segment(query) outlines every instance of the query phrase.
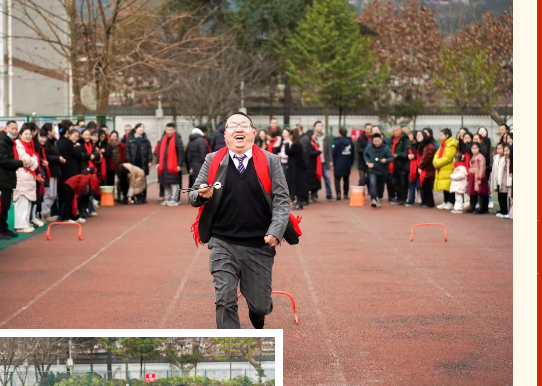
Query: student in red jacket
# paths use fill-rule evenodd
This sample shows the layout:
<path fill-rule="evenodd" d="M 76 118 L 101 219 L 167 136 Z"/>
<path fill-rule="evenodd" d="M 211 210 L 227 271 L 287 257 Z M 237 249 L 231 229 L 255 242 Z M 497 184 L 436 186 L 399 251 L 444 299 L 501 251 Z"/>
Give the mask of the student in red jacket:
<path fill-rule="evenodd" d="M 98 189 L 99 182 L 94 174 L 95 168 L 91 167 L 83 171 L 83 173 L 74 176 L 65 181 L 63 187 L 63 200 L 62 221 L 67 222 L 74 222 L 85 223 L 86 220 L 78 216 L 78 212 L 77 199 L 82 196 L 88 194 L 90 191 Z"/>

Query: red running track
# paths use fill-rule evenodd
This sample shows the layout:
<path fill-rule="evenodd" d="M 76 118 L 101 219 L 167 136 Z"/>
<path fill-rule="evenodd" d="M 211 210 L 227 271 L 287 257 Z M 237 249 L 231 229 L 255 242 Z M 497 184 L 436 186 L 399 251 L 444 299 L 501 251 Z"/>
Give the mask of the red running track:
<path fill-rule="evenodd" d="M 265 327 L 285 329 L 284 371 L 285 385 L 470 385 L 506 385 L 512 383 L 512 222 L 487 215 L 456 215 L 434 209 L 409 208 L 386 205 L 382 209 L 352 208 L 343 202 L 312 204 L 302 212 L 304 236 L 299 246 L 280 246 L 275 262 L 274 289 L 290 292 L 295 298 L 301 324 L 295 327 L 289 299 L 275 296 L 275 308 Z M 175 209 L 156 205 L 156 192 L 145 206 L 101 208 L 99 217 L 83 225 L 84 241 L 78 241 L 73 229 L 55 228 L 52 233 L 54 241 L 46 241 L 44 233 L 0 252 L 0 328 L 214 328 L 214 296 L 206 248 L 195 248 L 189 229 L 197 211 L 184 203 Z M 444 243 L 441 228 L 418 228 L 414 242 L 409 241 L 411 225 L 423 222 L 442 222 L 448 227 L 449 241 Z M 250 328 L 246 304 L 241 300 L 240 311 L 243 328 Z"/>

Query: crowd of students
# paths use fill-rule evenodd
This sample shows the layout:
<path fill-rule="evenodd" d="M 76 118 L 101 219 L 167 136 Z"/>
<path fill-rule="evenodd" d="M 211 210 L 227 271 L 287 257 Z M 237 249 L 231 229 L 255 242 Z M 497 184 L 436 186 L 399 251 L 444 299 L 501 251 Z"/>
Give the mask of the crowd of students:
<path fill-rule="evenodd" d="M 357 146 L 344 127 L 339 130 L 339 136 L 332 141 L 324 132 L 322 122 L 317 120 L 308 131 L 298 124 L 293 128 L 280 128 L 276 119 L 271 119 L 269 129 L 257 131 L 256 145 L 279 156 L 287 181 L 294 209 L 299 210 L 318 201 L 323 182 L 327 201 L 336 201 L 349 198 L 349 178 L 358 153 L 359 185 L 366 188 L 373 207 L 381 207 L 385 190 L 390 203 L 407 206 L 435 207 L 433 191 L 443 191 L 444 202 L 436 207 L 454 213 L 487 213 L 493 206 L 491 193 L 497 193 L 499 205 L 497 217 L 512 218 L 513 126 L 501 125 L 499 129 L 499 142 L 493 147 L 486 128 L 481 127 L 474 133 L 462 127 L 454 138 L 450 129 L 442 129 L 436 141 L 432 129 L 414 130 L 394 126 L 391 138 L 384 136 L 379 127 L 367 124 L 356 140 Z M 167 124 L 162 136 L 153 148 L 145 133 L 145 125 L 125 126 L 124 133 L 110 132 L 107 126 L 89 122 L 63 120 L 56 129 L 50 122 L 40 128 L 33 122 L 25 122 L 20 128 L 16 121 L 10 121 L 0 131 L 0 241 L 16 237 L 21 233 L 29 233 L 51 221 L 85 222 L 88 218 L 98 216 L 100 186 L 116 186 L 116 200 L 123 204 L 147 204 L 147 177 L 154 161 L 157 167 L 161 205 L 179 206 L 182 183 L 182 168 L 184 163 L 192 186 L 208 154 L 225 146 L 223 124 L 209 139 L 204 125 L 193 128 L 186 149 L 174 123 Z M 8 228 L 7 218 L 12 202 L 14 206 L 14 232 Z M 333 187 L 330 175 L 332 170 L 334 179 Z"/>
<path fill-rule="evenodd" d="M 176 206 L 180 203 L 181 167 L 184 161 L 188 164 L 191 177 L 197 175 L 210 148 L 208 141 L 204 137 L 206 131 L 204 127 L 194 129 L 185 153 L 181 136 L 177 133 L 175 124 L 168 124 L 161 139 L 153 149 L 145 133 L 145 125 L 125 126 L 122 136 L 116 131 L 110 132 L 106 125 L 99 126 L 94 122 L 79 121 L 75 124 L 69 120 L 64 120 L 56 126 L 46 122 L 40 129 L 35 122 L 25 122 L 20 127 L 16 121 L 8 121 L 6 127 L 0 128 L 0 241 L 17 237 L 19 233 L 30 233 L 49 222 L 58 221 L 85 223 L 89 217 L 97 217 L 102 186 L 116 187 L 116 200 L 123 204 L 147 204 L 147 178 L 154 161 L 157 168 L 163 205 Z M 14 231 L 8 229 L 8 215 L 13 201 Z"/>
<path fill-rule="evenodd" d="M 410 207 L 417 205 L 426 208 L 435 207 L 434 191 L 443 192 L 444 201 L 435 208 L 449 211 L 455 214 L 466 213 L 486 214 L 494 206 L 491 193 L 496 192 L 500 208 L 496 216 L 502 218 L 511 218 L 512 206 L 513 144 L 513 128 L 504 124 L 499 127 L 499 142 L 493 147 L 486 128 L 480 126 L 474 134 L 466 128 L 460 128 L 454 138 L 451 129 L 441 129 L 436 140 L 432 129 L 412 130 L 407 127 L 393 127 L 391 137 L 386 137 L 377 126 L 368 123 L 357 137 L 356 146 L 345 128 L 339 129 L 339 136 L 332 141 L 323 133 L 322 121 L 315 122 L 311 130 L 305 131 L 300 124 L 291 129 L 280 129 L 276 119 L 272 119 L 267 130 L 261 130 L 257 133 L 256 144 L 261 148 L 279 155 L 286 175 L 294 209 L 302 209 L 311 202 L 317 202 L 323 179 L 327 200 L 334 201 L 349 198 L 349 179 L 356 152 L 359 172 L 358 186 L 364 186 L 372 207 L 382 207 L 385 190 L 390 203 Z M 331 183 L 330 169 L 334 175 L 334 190 Z"/>

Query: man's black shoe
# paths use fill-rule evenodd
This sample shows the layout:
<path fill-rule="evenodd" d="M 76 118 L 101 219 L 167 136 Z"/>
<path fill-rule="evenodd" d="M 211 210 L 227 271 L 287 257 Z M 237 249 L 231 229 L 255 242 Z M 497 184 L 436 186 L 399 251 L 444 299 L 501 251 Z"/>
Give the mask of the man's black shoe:
<path fill-rule="evenodd" d="M 19 234 L 8 229 L 6 230 L 1 233 L 5 234 L 9 235 L 8 236 L 12 238 L 16 238 L 19 237 Z"/>
<path fill-rule="evenodd" d="M 262 329 L 264 328 L 265 316 L 259 316 L 255 314 L 249 309 L 249 317 L 251 322 L 255 329 Z"/>
<path fill-rule="evenodd" d="M 5 241 L 10 240 L 11 240 L 11 238 L 8 234 L 4 233 L 0 233 L 0 241 L 7 240 Z"/>
<path fill-rule="evenodd" d="M 302 201 L 301 204 L 301 206 L 308 206 L 309 204 L 309 202 L 307 201 Z"/>
<path fill-rule="evenodd" d="M 396 205 L 401 205 L 401 201 L 400 201 L 396 199 L 391 199 L 390 202 L 391 204 Z"/>
<path fill-rule="evenodd" d="M 298 204 L 296 204 L 293 209 L 296 210 L 302 210 L 303 208 L 304 207 Z"/>

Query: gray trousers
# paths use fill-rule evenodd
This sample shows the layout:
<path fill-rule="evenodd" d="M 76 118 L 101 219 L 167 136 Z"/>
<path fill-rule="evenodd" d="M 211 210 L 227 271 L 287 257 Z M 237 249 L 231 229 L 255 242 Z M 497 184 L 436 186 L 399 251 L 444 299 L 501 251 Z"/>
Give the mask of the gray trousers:
<path fill-rule="evenodd" d="M 207 246 L 210 250 L 210 271 L 214 278 L 214 282 L 216 301 L 216 321 L 218 329 L 240 329 L 237 301 L 237 288 L 240 283 L 240 290 L 247 302 L 250 311 L 259 316 L 269 315 L 273 308 L 271 295 L 272 287 L 272 267 L 274 262 L 275 248 L 267 245 L 261 248 L 247 247 L 229 244 L 212 236 Z"/>

